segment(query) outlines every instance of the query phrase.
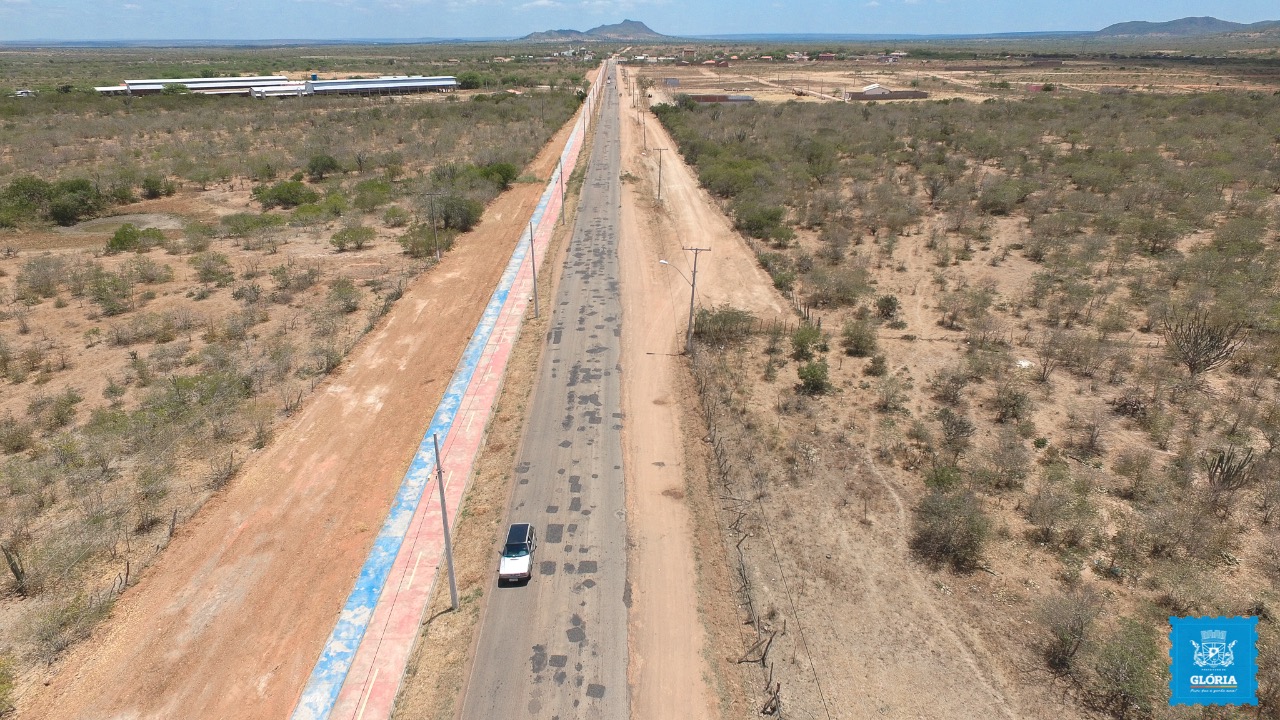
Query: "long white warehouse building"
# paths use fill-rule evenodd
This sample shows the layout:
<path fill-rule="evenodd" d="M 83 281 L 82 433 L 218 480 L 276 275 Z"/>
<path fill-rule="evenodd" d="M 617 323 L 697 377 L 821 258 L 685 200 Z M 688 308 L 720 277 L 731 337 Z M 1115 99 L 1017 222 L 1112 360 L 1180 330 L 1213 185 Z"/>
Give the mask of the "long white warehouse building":
<path fill-rule="evenodd" d="M 214 95 L 251 95 L 255 98 L 335 94 L 384 95 L 423 92 L 449 92 L 457 89 L 457 79 L 452 76 L 384 76 L 376 78 L 355 78 L 347 79 L 294 81 L 284 76 L 255 76 L 251 77 L 149 79 L 129 80 L 118 86 L 95 87 L 99 93 L 111 95 L 134 95 L 159 94 L 168 86 L 183 86 L 192 93 Z"/>
<path fill-rule="evenodd" d="M 148 79 L 138 80 L 127 80 L 119 86 L 96 87 L 95 90 L 103 94 L 139 95 L 161 93 L 166 86 L 181 85 L 193 93 L 208 94 L 239 94 L 248 95 L 251 88 L 289 83 L 290 79 L 284 76 L 251 76 L 245 77 Z"/>

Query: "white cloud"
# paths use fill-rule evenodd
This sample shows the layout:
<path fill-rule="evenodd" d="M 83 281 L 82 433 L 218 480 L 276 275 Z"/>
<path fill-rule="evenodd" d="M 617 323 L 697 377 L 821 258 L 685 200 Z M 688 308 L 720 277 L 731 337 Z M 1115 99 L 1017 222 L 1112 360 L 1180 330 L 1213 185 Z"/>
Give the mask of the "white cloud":
<path fill-rule="evenodd" d="M 135 11 L 141 9 L 140 5 L 133 3 L 127 3 L 122 6 L 125 10 Z"/>
<path fill-rule="evenodd" d="M 877 0 L 871 0 L 864 5 L 867 7 L 878 7 L 882 4 Z"/>
<path fill-rule="evenodd" d="M 561 3 L 554 0 L 532 0 L 531 2 L 527 2 L 519 6 L 519 9 L 526 10 L 532 9 L 555 8 L 562 7 Z"/>
<path fill-rule="evenodd" d="M 583 8 L 595 13 L 610 12 L 628 12 L 637 10 L 644 6 L 664 6 L 669 4 L 669 0 L 584 0 L 578 4 Z"/>

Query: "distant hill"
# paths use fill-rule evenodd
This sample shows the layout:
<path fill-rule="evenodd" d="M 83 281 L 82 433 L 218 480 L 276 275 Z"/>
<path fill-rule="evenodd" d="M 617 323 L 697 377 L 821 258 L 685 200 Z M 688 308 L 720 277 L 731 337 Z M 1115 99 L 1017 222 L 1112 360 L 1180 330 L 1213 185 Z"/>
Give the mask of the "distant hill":
<path fill-rule="evenodd" d="M 1107 27 L 1095 33 L 1099 37 L 1188 37 L 1232 33 L 1244 33 L 1259 32 L 1280 29 L 1280 21 L 1267 21 L 1249 24 L 1236 23 L 1211 17 L 1188 17 L 1182 19 L 1158 23 L 1139 21 L 1119 23 Z"/>
<path fill-rule="evenodd" d="M 573 30 L 553 30 L 532 33 L 520 39 L 527 41 L 552 41 L 559 42 L 570 41 L 589 42 L 612 41 L 637 41 L 670 39 L 669 37 L 655 32 L 641 21 L 625 20 L 620 23 L 609 25 L 602 25 L 584 32 Z"/>

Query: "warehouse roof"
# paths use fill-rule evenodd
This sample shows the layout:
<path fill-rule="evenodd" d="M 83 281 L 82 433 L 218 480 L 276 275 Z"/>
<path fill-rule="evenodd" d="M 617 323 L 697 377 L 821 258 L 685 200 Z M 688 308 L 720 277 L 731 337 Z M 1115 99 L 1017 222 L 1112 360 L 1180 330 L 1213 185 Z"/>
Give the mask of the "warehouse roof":
<path fill-rule="evenodd" d="M 451 89 L 457 87 L 457 79 L 452 76 L 436 76 L 432 77 L 414 76 L 384 76 L 380 78 L 324 80 L 312 80 L 307 83 L 308 91 L 314 93 L 357 93 L 415 89 Z"/>

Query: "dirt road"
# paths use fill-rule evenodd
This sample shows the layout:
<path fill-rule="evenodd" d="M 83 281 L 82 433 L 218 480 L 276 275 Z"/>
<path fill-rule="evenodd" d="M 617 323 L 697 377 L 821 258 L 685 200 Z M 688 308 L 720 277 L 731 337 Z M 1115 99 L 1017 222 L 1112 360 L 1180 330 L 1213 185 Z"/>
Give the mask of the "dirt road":
<path fill-rule="evenodd" d="M 180 531 L 164 555 L 117 604 L 112 620 L 52 671 L 48 684 L 20 701 L 22 718 L 280 718 L 288 715 L 349 590 L 465 344 L 541 192 L 541 184 L 517 184 L 492 204 L 478 229 L 461 240 L 439 268 L 414 282 L 380 327 L 371 332 L 293 421 L 278 430 L 275 442 L 246 462 L 239 477 Z M 528 171 L 543 178 L 549 174 L 571 125 L 566 125 Z"/>
<path fill-rule="evenodd" d="M 679 395 L 685 360 L 681 358 L 690 290 L 691 256 L 682 250 L 682 243 L 713 249 L 700 259 L 698 277 L 699 303 L 704 306 L 728 303 L 769 317 L 786 311 L 748 249 L 700 189 L 695 178 L 674 152 L 666 152 L 662 162 L 662 203 L 656 202 L 659 152 L 643 150 L 638 111 L 625 107 L 622 146 L 625 172 L 638 180 L 624 186 L 619 251 L 622 261 L 623 348 L 624 448 L 628 501 L 629 573 L 633 599 L 629 614 L 631 646 L 630 677 L 633 719 L 718 718 L 720 709 L 708 680 L 706 636 L 700 617 L 700 603 L 714 600 L 701 596 L 695 558 L 692 522 L 686 496 L 690 468 L 683 451 L 683 435 L 690 430 L 681 423 L 680 403 L 692 400 Z M 645 125 L 650 147 L 676 147 L 650 114 Z M 664 258 L 676 267 L 659 264 Z"/>

